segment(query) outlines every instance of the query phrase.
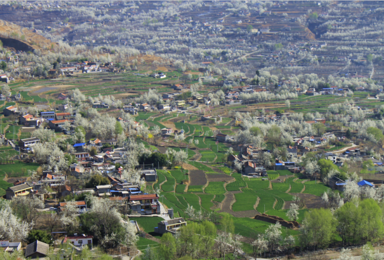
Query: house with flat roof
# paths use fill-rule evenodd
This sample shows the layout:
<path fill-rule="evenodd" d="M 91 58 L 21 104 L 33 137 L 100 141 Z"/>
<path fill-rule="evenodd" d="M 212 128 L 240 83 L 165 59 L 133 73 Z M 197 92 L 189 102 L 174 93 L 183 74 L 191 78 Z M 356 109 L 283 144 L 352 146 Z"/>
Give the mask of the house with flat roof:
<path fill-rule="evenodd" d="M 22 125 L 30 127 L 36 127 L 40 126 L 41 122 L 42 121 L 38 118 L 36 118 L 32 115 L 28 114 L 27 115 L 21 116 L 19 118 L 19 124 Z"/>
<path fill-rule="evenodd" d="M 141 178 L 144 178 L 147 182 L 149 181 L 150 182 L 154 181 L 153 182 L 157 180 L 157 173 L 156 169 L 149 169 L 145 170 L 141 170 Z"/>
<path fill-rule="evenodd" d="M 159 198 L 157 194 L 141 194 L 137 195 L 129 195 L 128 203 L 132 211 L 134 211 L 142 215 L 159 214 L 160 214 L 160 205 L 158 200 Z"/>
<path fill-rule="evenodd" d="M 41 118 L 48 120 L 54 120 L 55 118 L 55 112 L 53 111 L 49 111 L 47 112 L 41 112 L 40 114 Z"/>
<path fill-rule="evenodd" d="M 110 191 L 113 186 L 114 185 L 109 184 L 107 185 L 100 185 L 96 186 L 95 191 L 96 195 L 100 197 L 107 196 L 111 196 L 111 195 Z"/>
<path fill-rule="evenodd" d="M 29 138 L 21 139 L 19 142 L 19 146 L 22 148 L 27 149 L 25 148 L 30 148 L 34 146 L 39 143 L 40 143 L 40 139 L 35 137 L 31 137 L 33 138 Z"/>
<path fill-rule="evenodd" d="M 87 205 L 85 201 L 75 201 L 75 206 L 78 208 L 79 212 L 79 213 L 83 213 L 87 211 Z M 59 211 L 61 211 L 65 210 L 65 208 L 67 204 L 67 202 L 60 202 L 58 206 Z"/>
<path fill-rule="evenodd" d="M 92 247 L 93 245 L 93 236 L 89 235 L 77 235 L 76 233 L 72 236 L 67 236 L 64 238 L 63 243 L 69 242 L 75 246 L 81 247 L 87 245 Z"/>
<path fill-rule="evenodd" d="M 157 227 L 154 228 L 155 233 L 162 234 L 169 232 L 173 234 L 176 234 L 178 230 L 182 227 L 187 225 L 187 223 L 181 216 L 180 218 L 176 218 L 159 222 Z"/>
<path fill-rule="evenodd" d="M 4 241 L 0 241 L 0 247 L 3 249 L 0 249 L 6 252 L 13 253 L 15 251 L 20 251 L 21 249 L 21 242 L 14 242 Z"/>
<path fill-rule="evenodd" d="M 50 128 L 55 130 L 56 131 L 62 131 L 63 129 L 64 124 L 67 122 L 72 122 L 69 120 L 63 119 L 65 120 L 55 120 L 49 121 L 49 126 Z"/>
<path fill-rule="evenodd" d="M 6 199 L 11 199 L 14 197 L 21 196 L 25 196 L 29 195 L 32 190 L 32 185 L 31 187 L 28 183 L 24 183 L 11 187 L 9 187 L 6 191 Z"/>

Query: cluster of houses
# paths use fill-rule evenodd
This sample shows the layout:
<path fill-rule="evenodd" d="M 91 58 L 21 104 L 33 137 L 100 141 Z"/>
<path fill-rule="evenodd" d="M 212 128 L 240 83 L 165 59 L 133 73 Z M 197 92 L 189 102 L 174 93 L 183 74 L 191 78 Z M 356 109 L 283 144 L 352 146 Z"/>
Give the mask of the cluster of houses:
<path fill-rule="evenodd" d="M 45 259 L 49 255 L 50 251 L 50 245 L 41 241 L 37 240 L 25 246 L 24 254 L 25 258 L 30 259 Z M 72 236 L 65 236 L 62 242 L 65 243 L 70 243 L 76 247 L 88 246 L 92 248 L 93 244 L 93 236 L 83 234 L 79 235 L 76 233 Z M 16 251 L 22 251 L 22 246 L 21 248 L 22 242 L 10 242 L 5 240 L 0 242 L 0 246 L 1 250 L 6 251 L 4 252 L 12 253 Z"/>
<path fill-rule="evenodd" d="M 314 88 L 309 88 L 306 92 L 305 94 L 310 96 L 323 95 L 331 95 L 340 96 L 344 96 L 350 92 L 351 90 L 348 88 L 343 88 L 335 86 L 332 86 L 328 88 L 322 88 L 322 89 L 318 91 Z"/>
<path fill-rule="evenodd" d="M 81 73 L 89 73 L 110 72 L 116 72 L 118 69 L 114 66 L 113 62 L 109 62 L 104 64 L 100 64 L 96 62 L 88 61 L 84 61 L 82 62 L 73 62 L 62 64 L 61 63 L 61 67 L 57 69 L 53 69 L 49 70 L 49 74 L 52 75 L 67 75 Z"/>

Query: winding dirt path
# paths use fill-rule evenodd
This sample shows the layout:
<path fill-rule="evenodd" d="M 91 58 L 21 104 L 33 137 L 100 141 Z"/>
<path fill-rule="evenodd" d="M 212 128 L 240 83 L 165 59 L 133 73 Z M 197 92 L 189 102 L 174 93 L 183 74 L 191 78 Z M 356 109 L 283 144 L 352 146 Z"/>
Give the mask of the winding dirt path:
<path fill-rule="evenodd" d="M 291 184 L 288 189 L 285 193 L 289 193 L 291 189 Z"/>
<path fill-rule="evenodd" d="M 275 197 L 275 201 L 273 205 L 273 208 L 274 210 L 276 205 L 278 201 Z"/>
<path fill-rule="evenodd" d="M 258 196 L 255 204 L 254 207 L 255 210 L 257 210 L 257 208 L 260 202 L 260 198 Z"/>

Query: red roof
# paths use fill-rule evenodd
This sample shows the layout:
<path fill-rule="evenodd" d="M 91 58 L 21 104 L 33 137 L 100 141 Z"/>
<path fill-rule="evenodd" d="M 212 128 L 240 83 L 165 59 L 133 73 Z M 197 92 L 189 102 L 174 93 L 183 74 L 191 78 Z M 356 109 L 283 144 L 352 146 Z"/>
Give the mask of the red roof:
<path fill-rule="evenodd" d="M 157 194 L 147 194 L 145 195 L 131 195 L 129 200 L 132 201 L 145 200 L 154 199 L 158 199 L 158 198 Z"/>
<path fill-rule="evenodd" d="M 84 201 L 77 201 L 75 202 L 77 206 L 85 206 L 86 204 L 86 202 Z M 65 202 L 61 202 L 59 205 L 59 207 L 65 207 L 67 203 Z"/>
<path fill-rule="evenodd" d="M 33 118 L 33 116 L 29 114 L 26 115 L 22 117 L 26 118 L 25 119 Z"/>
<path fill-rule="evenodd" d="M 56 116 L 61 116 L 72 115 L 68 112 L 64 112 L 60 113 L 56 113 Z"/>
<path fill-rule="evenodd" d="M 70 121 L 65 119 L 63 120 L 54 120 L 49 122 L 52 122 L 54 124 L 65 123 L 66 121 Z"/>

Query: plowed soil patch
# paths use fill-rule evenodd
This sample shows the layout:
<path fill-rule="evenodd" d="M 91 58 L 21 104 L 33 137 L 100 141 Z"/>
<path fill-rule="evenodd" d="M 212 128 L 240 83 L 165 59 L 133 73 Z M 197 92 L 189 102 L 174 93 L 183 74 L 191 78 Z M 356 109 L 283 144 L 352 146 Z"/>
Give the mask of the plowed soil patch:
<path fill-rule="evenodd" d="M 190 180 L 191 180 L 190 184 L 191 186 L 196 185 L 205 185 L 207 182 L 206 176 L 204 172 L 205 171 L 199 170 L 191 170 L 190 173 Z"/>
<path fill-rule="evenodd" d="M 228 182 L 233 180 L 234 178 L 228 175 L 224 174 L 207 174 L 207 179 L 208 177 L 209 182 Z"/>
<path fill-rule="evenodd" d="M 296 196 L 300 198 L 303 203 L 304 201 L 305 206 L 310 209 L 311 208 L 324 208 L 326 207 L 326 203 L 321 199 L 321 197 L 313 195 L 314 194 L 296 193 L 290 193 L 291 195 Z M 289 207 L 290 203 L 287 202 L 284 208 Z"/>

